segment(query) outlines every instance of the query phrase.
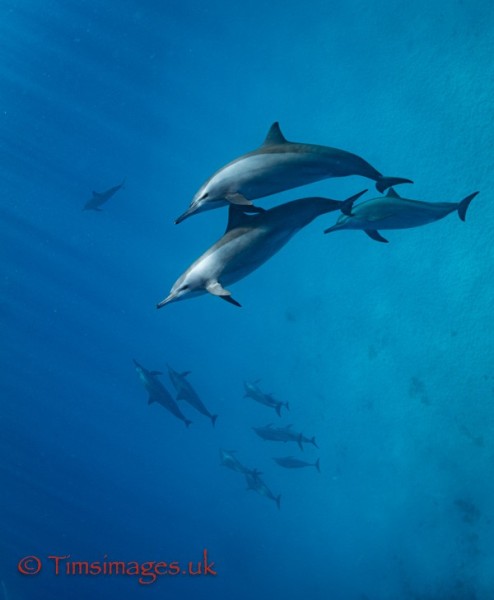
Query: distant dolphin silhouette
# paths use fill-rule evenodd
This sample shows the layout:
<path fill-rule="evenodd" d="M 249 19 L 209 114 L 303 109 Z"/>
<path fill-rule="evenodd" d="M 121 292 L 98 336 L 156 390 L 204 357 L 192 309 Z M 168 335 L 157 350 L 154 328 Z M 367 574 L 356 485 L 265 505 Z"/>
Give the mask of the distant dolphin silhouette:
<path fill-rule="evenodd" d="M 254 427 L 252 428 L 258 436 L 265 440 L 283 442 L 285 443 L 290 441 L 297 442 L 301 450 L 303 450 L 303 443 L 310 443 L 318 448 L 315 437 L 309 438 L 303 435 L 302 433 L 294 431 L 291 424 L 283 427 L 274 427 L 271 423 L 263 427 Z"/>
<path fill-rule="evenodd" d="M 320 474 L 320 459 L 318 458 L 315 463 L 311 463 L 292 457 L 274 457 L 273 460 L 283 467 L 289 469 L 309 467 L 314 466 Z"/>
<path fill-rule="evenodd" d="M 412 228 L 434 222 L 443 218 L 456 210 L 461 220 L 465 221 L 465 216 L 470 203 L 479 192 L 472 193 L 461 201 L 457 203 L 445 202 L 426 202 L 402 198 L 391 188 L 385 196 L 367 200 L 356 206 L 352 207 L 349 212 L 346 206 L 346 214 L 341 215 L 335 225 L 325 230 L 324 234 L 343 229 L 353 229 L 362 230 L 373 239 L 380 242 L 389 242 L 381 235 L 378 230 Z"/>
<path fill-rule="evenodd" d="M 272 394 L 269 394 L 262 391 L 257 384 L 257 382 L 252 383 L 248 382 L 244 382 L 244 386 L 245 392 L 244 397 L 249 397 L 261 404 L 274 408 L 279 416 L 281 417 L 281 409 L 284 405 L 288 411 L 289 410 L 289 406 L 288 402 L 283 402 L 276 400 Z"/>
<path fill-rule="evenodd" d="M 259 472 L 253 471 L 255 472 L 249 472 L 245 474 L 247 485 L 247 490 L 251 490 L 255 491 L 261 495 L 265 497 L 274 501 L 280 510 L 281 493 L 276 497 L 261 478 Z"/>
<path fill-rule="evenodd" d="M 107 202 L 110 198 L 124 186 L 125 180 L 123 180 L 122 183 L 107 190 L 103 192 L 99 193 L 95 191 L 92 192 L 92 199 L 88 200 L 82 210 L 90 210 L 101 211 L 100 206 Z"/>
<path fill-rule="evenodd" d="M 167 390 L 159 380 L 157 377 L 163 373 L 156 371 L 149 371 L 133 359 L 135 367 L 140 379 L 149 395 L 148 404 L 151 404 L 155 402 L 161 405 L 169 411 L 176 417 L 185 423 L 187 428 L 192 422 L 183 415 L 178 405 Z"/>
<path fill-rule="evenodd" d="M 168 365 L 167 366 L 170 379 L 177 392 L 177 400 L 184 400 L 187 402 L 199 412 L 211 419 L 213 427 L 214 426 L 218 415 L 214 415 L 210 413 L 186 377 L 190 374 L 190 371 L 178 372 Z"/>
<path fill-rule="evenodd" d="M 204 183 L 195 195 L 188 209 L 175 220 L 177 224 L 195 213 L 213 209 L 229 203 L 243 206 L 245 211 L 258 212 L 263 210 L 253 206 L 252 200 L 267 196 L 328 178 L 358 175 L 375 180 L 377 189 L 382 192 L 390 186 L 402 183 L 412 183 L 409 179 L 385 177 L 367 162 L 358 156 L 349 152 L 325 146 L 292 142 L 287 141 L 281 131 L 277 121 L 271 127 L 262 146 L 255 150 L 239 157 L 217 171 Z"/>
<path fill-rule="evenodd" d="M 231 205 L 229 211 L 229 220 L 225 234 L 186 270 L 174 284 L 169 295 L 157 305 L 158 309 L 169 303 L 203 294 L 208 292 L 240 307 L 240 305 L 223 286 L 240 280 L 255 270 L 283 247 L 291 238 L 296 233 L 320 215 L 349 206 L 362 192 L 344 202 L 319 197 L 305 198 L 286 203 L 256 215 L 247 215 L 239 207 Z"/>

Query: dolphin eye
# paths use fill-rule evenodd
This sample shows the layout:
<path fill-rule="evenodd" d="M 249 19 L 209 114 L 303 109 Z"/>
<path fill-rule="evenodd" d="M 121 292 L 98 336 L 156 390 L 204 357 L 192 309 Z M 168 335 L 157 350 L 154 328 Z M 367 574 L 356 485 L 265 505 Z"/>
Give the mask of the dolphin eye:
<path fill-rule="evenodd" d="M 189 289 L 189 285 L 184 285 L 181 287 L 181 291 L 187 291 Z"/>
<path fill-rule="evenodd" d="M 203 194 L 202 199 L 206 199 L 208 197 L 209 193 L 207 192 Z"/>

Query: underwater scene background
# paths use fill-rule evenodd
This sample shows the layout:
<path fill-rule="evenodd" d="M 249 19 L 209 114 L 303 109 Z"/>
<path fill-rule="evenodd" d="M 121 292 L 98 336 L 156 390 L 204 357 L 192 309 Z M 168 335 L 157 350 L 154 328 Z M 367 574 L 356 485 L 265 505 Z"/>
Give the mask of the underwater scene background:
<path fill-rule="evenodd" d="M 1 84 L 0 326 L 1 353 L 0 572 L 2 600 L 114 598 L 300 598 L 342 600 L 488 600 L 494 598 L 493 340 L 494 12 L 489 1 L 261 1 L 122 0 L 118 2 L 1 0 L 0 4 Z M 410 198 L 456 202 L 478 190 L 463 224 L 456 214 L 422 228 L 387 232 L 388 244 L 378 244 L 357 230 L 322 234 L 337 220 L 337 213 L 320 216 L 257 272 L 230 287 L 242 309 L 205 295 L 155 310 L 179 275 L 224 232 L 228 212 L 224 207 L 173 225 L 203 181 L 228 161 L 260 145 L 273 121 L 279 121 L 287 139 L 340 147 L 362 156 L 383 173 L 413 179 L 398 191 Z M 199 562 L 205 549 L 217 575 L 158 577 L 154 583 L 140 584 L 137 576 L 55 574 L 53 556 L 69 556 L 72 561 Z M 189 406 L 180 405 L 193 424 L 187 428 L 159 405 L 149 405 L 132 360 L 164 373 L 162 383 L 171 391 L 166 365 L 185 372 L 208 409 L 218 416 L 216 426 Z M 360 176 L 327 180 L 255 202 L 265 208 L 310 194 L 342 199 L 374 185 Z M 236 450 L 239 461 L 259 470 L 282 506 L 248 490 L 243 476 L 220 465 L 220 449 Z M 319 449 L 259 440 L 251 428 L 270 424 L 292 426 L 317 441 Z M 244 382 L 255 382 L 291 407 L 281 415 L 244 397 Z M 125 186 L 97 212 L 81 210 L 93 190 L 102 191 L 125 180 Z M 271 458 L 291 455 L 320 465 L 322 469 L 282 469 Z M 36 576 L 19 573 L 18 562 L 25 556 L 37 556 L 44 566 Z"/>

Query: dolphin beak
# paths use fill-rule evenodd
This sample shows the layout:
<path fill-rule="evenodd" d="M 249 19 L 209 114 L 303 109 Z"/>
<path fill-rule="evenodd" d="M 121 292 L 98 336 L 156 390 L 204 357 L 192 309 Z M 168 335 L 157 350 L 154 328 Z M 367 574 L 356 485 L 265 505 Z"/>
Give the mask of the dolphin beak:
<path fill-rule="evenodd" d="M 156 308 L 159 309 L 166 305 L 167 304 L 175 300 L 177 296 L 177 295 L 176 291 L 175 293 L 172 292 L 163 300 L 156 305 Z"/>
<path fill-rule="evenodd" d="M 175 220 L 175 224 L 179 224 L 180 223 L 189 217 L 196 212 L 197 208 L 193 205 L 191 205 L 184 213 L 177 218 Z"/>

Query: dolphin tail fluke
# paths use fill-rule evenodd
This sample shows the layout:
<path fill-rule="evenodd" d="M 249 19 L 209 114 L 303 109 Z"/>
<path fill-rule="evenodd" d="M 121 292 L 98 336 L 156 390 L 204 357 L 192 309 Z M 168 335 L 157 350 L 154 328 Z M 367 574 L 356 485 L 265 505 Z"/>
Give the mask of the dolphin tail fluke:
<path fill-rule="evenodd" d="M 281 494 L 279 494 L 275 499 L 278 509 L 279 511 L 281 508 Z"/>
<path fill-rule="evenodd" d="M 340 209 L 342 213 L 348 216 L 352 216 L 352 211 L 353 205 L 357 199 L 358 199 L 369 190 L 366 189 L 348 198 L 344 201 L 342 203 Z"/>
<path fill-rule="evenodd" d="M 465 198 L 458 204 L 458 208 L 457 208 L 459 216 L 462 221 L 465 221 L 465 218 L 467 210 L 471 202 L 479 192 L 474 192 Z"/>
<path fill-rule="evenodd" d="M 320 469 L 320 460 L 319 457 L 314 465 L 319 473 L 321 472 Z"/>
<path fill-rule="evenodd" d="M 215 427 L 215 425 L 218 415 L 211 415 L 211 418 L 210 416 L 212 423 L 213 427 Z"/>
<path fill-rule="evenodd" d="M 310 441 L 310 443 L 311 443 L 317 448 L 319 448 L 316 442 L 315 437 L 316 436 L 313 436 Z"/>
<path fill-rule="evenodd" d="M 413 181 L 408 179 L 403 178 L 391 177 L 386 177 L 382 176 L 377 180 L 376 185 L 376 189 L 382 194 L 386 189 L 395 185 L 406 183 L 413 183 Z"/>
<path fill-rule="evenodd" d="M 191 420 L 185 419 L 184 422 L 186 427 L 188 428 L 192 422 Z"/>

